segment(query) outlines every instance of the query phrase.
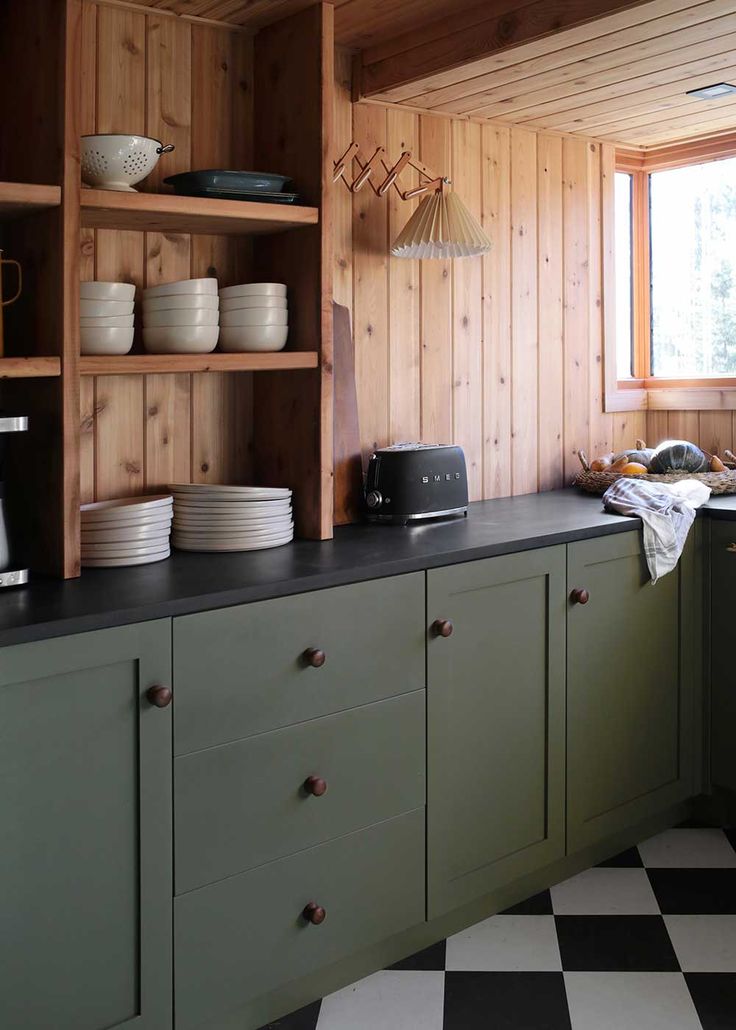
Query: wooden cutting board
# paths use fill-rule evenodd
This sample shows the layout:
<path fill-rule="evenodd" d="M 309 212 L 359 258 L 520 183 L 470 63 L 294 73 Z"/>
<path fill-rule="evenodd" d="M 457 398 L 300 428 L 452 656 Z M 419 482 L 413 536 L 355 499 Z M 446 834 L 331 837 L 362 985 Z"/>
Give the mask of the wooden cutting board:
<path fill-rule="evenodd" d="M 333 365 L 334 389 L 334 524 L 340 525 L 360 521 L 362 509 L 363 473 L 358 414 L 354 346 L 349 309 L 333 302 L 333 330 L 334 348 Z"/>

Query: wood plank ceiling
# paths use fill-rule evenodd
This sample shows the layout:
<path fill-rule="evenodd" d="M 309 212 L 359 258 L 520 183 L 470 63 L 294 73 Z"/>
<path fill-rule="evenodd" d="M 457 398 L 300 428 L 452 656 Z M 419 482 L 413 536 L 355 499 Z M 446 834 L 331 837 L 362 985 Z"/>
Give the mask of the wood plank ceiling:
<path fill-rule="evenodd" d="M 654 147 L 682 139 L 730 132 L 736 128 L 736 95 L 705 101 L 687 96 L 685 91 L 723 81 L 736 83 L 736 3 L 732 0 L 656 0 L 514 47 L 499 49 L 491 56 L 371 95 L 371 99 L 401 104 L 421 110 L 593 137 L 627 146 Z M 412 50 L 400 55 L 398 39 L 388 48 L 363 55 L 364 66 L 371 68 L 400 56 L 410 62 Z"/>
<path fill-rule="evenodd" d="M 327 0 L 335 5 L 335 36 L 337 44 L 357 49 L 372 46 L 413 29 L 419 23 L 432 22 L 444 16 L 477 6 L 479 0 Z M 287 16 L 316 2 L 316 0 L 131 0 L 137 4 L 160 11 L 167 11 L 178 15 L 218 21 L 251 29 L 256 29 Z"/>

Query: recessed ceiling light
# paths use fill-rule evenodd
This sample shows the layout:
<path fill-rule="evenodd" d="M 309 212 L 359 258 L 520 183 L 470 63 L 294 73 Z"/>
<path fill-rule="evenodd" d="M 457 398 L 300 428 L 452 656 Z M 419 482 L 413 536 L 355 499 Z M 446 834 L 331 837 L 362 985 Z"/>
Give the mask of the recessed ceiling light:
<path fill-rule="evenodd" d="M 736 86 L 728 83 L 718 83 L 709 86 L 687 91 L 686 95 L 706 100 L 714 99 L 726 95 L 736 93 Z"/>

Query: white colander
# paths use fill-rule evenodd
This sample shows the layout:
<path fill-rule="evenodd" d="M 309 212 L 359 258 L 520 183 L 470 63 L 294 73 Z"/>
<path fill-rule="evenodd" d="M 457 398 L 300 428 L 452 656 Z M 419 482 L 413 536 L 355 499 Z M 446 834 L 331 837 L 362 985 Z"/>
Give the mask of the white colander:
<path fill-rule="evenodd" d="M 133 136 L 114 134 L 83 135 L 81 142 L 81 165 L 83 181 L 88 185 L 96 188 L 120 191 L 135 191 L 133 185 L 146 177 L 156 165 L 161 154 L 168 153 L 175 149 L 173 145 L 164 145 L 158 140 L 142 136 Z"/>

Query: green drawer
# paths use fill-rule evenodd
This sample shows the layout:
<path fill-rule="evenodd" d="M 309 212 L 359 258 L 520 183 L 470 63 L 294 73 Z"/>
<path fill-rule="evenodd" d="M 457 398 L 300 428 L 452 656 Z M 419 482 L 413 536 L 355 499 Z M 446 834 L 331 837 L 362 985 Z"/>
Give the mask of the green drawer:
<path fill-rule="evenodd" d="M 425 804 L 425 694 L 423 690 L 177 758 L 175 762 L 176 891 L 182 893 L 420 807 Z M 310 775 L 326 780 L 328 790 L 320 796 L 311 795 L 303 786 Z"/>
<path fill-rule="evenodd" d="M 174 899 L 176 1030 L 188 1030 L 215 1022 L 224 1012 L 234 1016 L 237 1008 L 289 981 L 324 967 L 424 920 L 424 808 Z M 320 925 L 311 925 L 301 914 L 311 901 L 325 908 L 326 918 Z"/>
<path fill-rule="evenodd" d="M 415 690 L 424 686 L 424 573 L 411 574 L 181 617 L 174 620 L 174 752 L 180 755 Z M 305 654 L 310 648 L 324 652 L 326 660 L 319 669 L 308 665 Z"/>

